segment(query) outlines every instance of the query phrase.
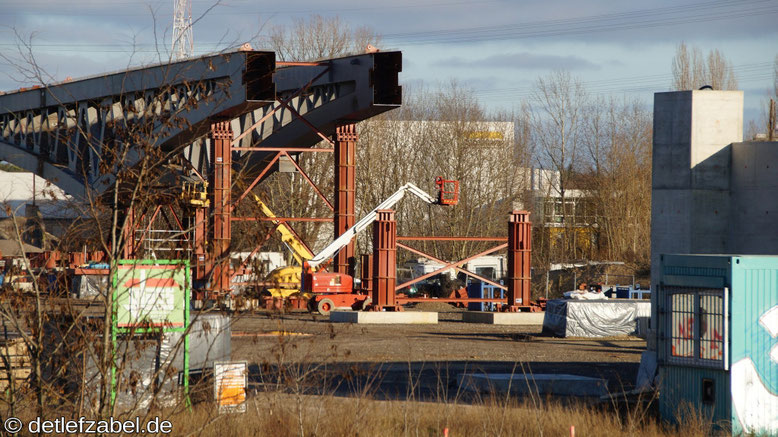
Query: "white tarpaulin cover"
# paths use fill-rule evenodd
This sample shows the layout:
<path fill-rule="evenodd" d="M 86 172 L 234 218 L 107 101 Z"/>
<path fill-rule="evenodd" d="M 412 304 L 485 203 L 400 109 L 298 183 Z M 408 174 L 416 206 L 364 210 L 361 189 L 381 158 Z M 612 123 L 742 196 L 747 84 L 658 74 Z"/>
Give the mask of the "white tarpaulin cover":
<path fill-rule="evenodd" d="M 631 335 L 638 335 L 638 318 L 650 317 L 650 301 L 646 300 L 613 299 L 601 300 L 574 300 L 561 299 L 548 301 L 543 324 L 544 331 L 549 331 L 558 336 L 567 337 L 601 337 Z"/>

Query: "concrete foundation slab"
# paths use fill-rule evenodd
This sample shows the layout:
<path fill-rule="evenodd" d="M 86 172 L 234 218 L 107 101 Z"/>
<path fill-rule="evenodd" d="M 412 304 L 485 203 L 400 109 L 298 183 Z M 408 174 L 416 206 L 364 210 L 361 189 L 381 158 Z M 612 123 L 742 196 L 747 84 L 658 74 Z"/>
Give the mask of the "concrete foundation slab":
<path fill-rule="evenodd" d="M 504 312 L 486 312 L 471 311 L 463 313 L 463 321 L 469 323 L 479 323 L 501 325 L 542 325 L 544 318 L 544 312 L 518 312 L 514 313 Z"/>
<path fill-rule="evenodd" d="M 473 392 L 488 393 L 500 393 L 531 394 L 569 396 L 602 396 L 607 394 L 607 381 L 603 379 L 566 374 L 480 374 L 461 374 L 456 377 L 461 389 Z"/>
<path fill-rule="evenodd" d="M 438 312 L 420 312 L 412 311 L 390 312 L 356 311 L 334 311 L 330 313 L 330 321 L 336 323 L 378 324 L 438 324 Z"/>

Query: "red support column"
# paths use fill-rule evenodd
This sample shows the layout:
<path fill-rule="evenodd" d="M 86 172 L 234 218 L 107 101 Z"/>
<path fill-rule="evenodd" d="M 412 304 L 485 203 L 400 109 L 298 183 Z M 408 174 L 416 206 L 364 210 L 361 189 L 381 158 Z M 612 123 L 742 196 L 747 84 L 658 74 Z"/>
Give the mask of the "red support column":
<path fill-rule="evenodd" d="M 355 124 L 346 124 L 337 127 L 334 144 L 335 180 L 335 203 L 334 238 L 338 237 L 355 224 L 355 188 L 356 184 L 355 161 L 355 153 L 358 137 Z M 355 263 L 354 252 L 354 241 L 352 241 L 337 254 L 334 261 L 335 271 L 353 276 Z"/>
<path fill-rule="evenodd" d="M 370 254 L 363 254 L 361 257 L 360 275 L 361 283 L 360 288 L 368 292 L 372 297 L 372 293 L 373 287 L 372 288 L 373 271 L 373 256 Z"/>
<path fill-rule="evenodd" d="M 136 220 L 134 208 L 131 207 L 127 209 L 126 214 L 127 219 L 123 231 L 123 241 L 124 245 L 122 249 L 122 255 L 123 259 L 133 259 L 135 255 L 135 240 Z"/>
<path fill-rule="evenodd" d="M 193 242 L 195 258 L 195 269 L 193 279 L 198 282 L 206 281 L 208 272 L 210 271 L 207 240 L 208 232 L 208 207 L 196 207 L 194 217 L 194 235 Z"/>
<path fill-rule="evenodd" d="M 532 310 L 531 301 L 531 224 L 528 211 L 519 211 L 515 210 L 509 215 L 508 228 L 508 266 L 507 276 L 508 286 L 506 311 Z"/>
<path fill-rule="evenodd" d="M 372 309 L 380 311 L 384 309 L 398 311 L 402 309 L 396 304 L 395 295 L 396 273 L 396 227 L 395 214 L 393 210 L 378 210 L 376 220 L 373 226 L 373 245 L 374 249 L 373 260 L 372 305 Z"/>
<path fill-rule="evenodd" d="M 211 257 L 213 264 L 213 273 L 211 279 L 211 289 L 216 292 L 227 292 L 230 288 L 229 261 L 231 237 L 231 213 L 232 209 L 230 196 L 231 186 L 231 143 L 234 136 L 229 122 L 218 122 L 211 125 L 211 156 L 213 160 L 213 166 L 209 186 L 211 187 L 212 199 L 211 203 L 213 214 L 212 238 L 213 242 Z"/>

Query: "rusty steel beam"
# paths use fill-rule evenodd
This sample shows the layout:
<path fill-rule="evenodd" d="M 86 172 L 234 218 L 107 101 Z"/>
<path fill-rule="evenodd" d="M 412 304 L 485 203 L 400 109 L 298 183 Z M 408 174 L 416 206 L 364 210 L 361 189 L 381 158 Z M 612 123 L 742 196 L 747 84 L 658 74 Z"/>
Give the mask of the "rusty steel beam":
<path fill-rule="evenodd" d="M 334 148 L 321 148 L 313 147 L 311 148 L 293 147 L 286 148 L 282 147 L 233 147 L 232 150 L 235 151 L 241 151 L 264 152 L 276 152 L 285 151 L 289 153 L 317 152 L 326 152 L 330 153 L 334 152 Z"/>
<path fill-rule="evenodd" d="M 421 281 L 437 274 L 449 268 L 453 268 L 467 275 L 478 279 L 504 290 L 508 288 L 504 286 L 460 267 L 460 265 L 478 257 L 489 254 L 507 247 L 507 243 L 492 248 L 457 262 L 451 263 L 432 272 L 406 282 L 397 286 L 396 291 Z M 399 247 L 427 258 L 440 263 L 446 264 L 446 262 L 435 257 L 397 242 L 397 247 Z"/>
<path fill-rule="evenodd" d="M 162 207 L 161 205 L 156 206 L 153 214 L 142 234 L 135 246 L 136 250 L 142 244 L 146 236 L 151 229 L 154 222 L 159 212 L 161 211 Z"/>
<path fill-rule="evenodd" d="M 333 239 L 336 239 L 355 224 L 355 200 L 356 178 L 355 164 L 356 158 L 356 147 L 358 136 L 355 123 L 341 125 L 337 127 L 334 141 L 335 156 L 334 160 L 335 166 L 334 172 L 335 176 L 334 184 L 335 190 L 335 222 Z M 355 244 L 353 239 L 336 254 L 334 262 L 336 272 L 354 276 L 355 258 L 354 248 Z"/>
<path fill-rule="evenodd" d="M 184 238 L 184 239 L 189 240 L 189 237 L 182 222 L 178 216 L 172 205 L 168 204 L 167 206 L 173 217 L 175 219 L 176 225 L 181 232 L 182 230 L 182 234 Z"/>
<path fill-rule="evenodd" d="M 234 221 L 272 221 L 285 222 L 289 221 L 308 222 L 332 222 L 334 218 L 326 217 L 232 217 L 231 220 Z"/>
<path fill-rule="evenodd" d="M 466 241 L 489 242 L 507 242 L 507 238 L 501 237 L 478 237 L 456 236 L 398 236 L 397 241 Z"/>
<path fill-rule="evenodd" d="M 426 302 L 460 303 L 503 303 L 506 301 L 504 299 L 494 298 L 490 299 L 474 298 L 417 298 L 397 297 L 395 301 L 399 304 L 411 303 Z"/>
<path fill-rule="evenodd" d="M 378 210 L 376 220 L 373 225 L 373 270 L 372 309 L 378 310 L 387 309 L 399 310 L 395 298 L 396 268 L 396 225 L 394 210 Z"/>
<path fill-rule="evenodd" d="M 262 117 L 251 126 L 235 137 L 231 143 L 232 145 L 239 144 L 242 139 L 247 136 L 253 133 L 256 128 L 260 126 L 266 121 L 272 117 L 278 110 L 282 108 L 282 105 L 277 105 L 271 110 Z M 234 150 L 238 147 L 233 147 Z"/>
<path fill-rule="evenodd" d="M 508 223 L 508 268 L 507 274 L 508 286 L 506 311 L 517 311 L 522 307 L 530 307 L 531 293 L 531 223 L 529 219 L 530 212 L 514 210 L 510 213 Z"/>
<path fill-rule="evenodd" d="M 241 202 L 251 191 L 261 180 L 267 173 L 271 168 L 276 161 L 280 158 L 282 152 L 280 152 L 275 154 L 275 155 L 270 161 L 263 169 L 258 176 L 256 176 L 252 182 L 244 191 L 238 198 L 235 202 L 236 205 Z"/>

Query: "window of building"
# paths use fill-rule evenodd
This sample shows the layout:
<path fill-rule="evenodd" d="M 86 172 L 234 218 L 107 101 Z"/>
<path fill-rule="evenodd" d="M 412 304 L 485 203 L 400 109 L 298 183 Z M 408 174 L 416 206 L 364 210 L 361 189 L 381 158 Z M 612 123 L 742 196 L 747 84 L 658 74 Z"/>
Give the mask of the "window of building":
<path fill-rule="evenodd" d="M 726 322 L 725 289 L 708 289 L 688 287 L 665 287 L 665 307 L 667 311 L 665 321 L 666 356 L 668 363 L 721 368 L 725 366 L 726 355 L 725 326 Z"/>

